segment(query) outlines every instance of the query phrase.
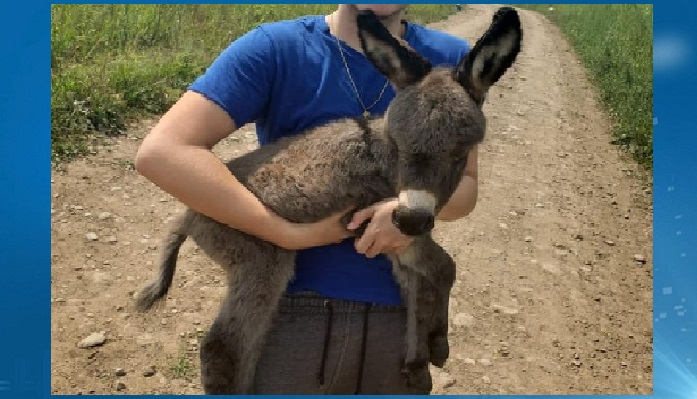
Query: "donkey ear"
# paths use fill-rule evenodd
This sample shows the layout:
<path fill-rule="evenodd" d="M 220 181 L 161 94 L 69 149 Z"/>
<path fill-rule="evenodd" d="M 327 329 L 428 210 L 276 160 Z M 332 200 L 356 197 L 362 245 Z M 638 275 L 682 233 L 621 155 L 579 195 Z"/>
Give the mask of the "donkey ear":
<path fill-rule="evenodd" d="M 491 26 L 477 42 L 473 49 L 460 61 L 455 70 L 455 78 L 479 104 L 483 103 L 490 86 L 497 82 L 507 69 L 512 65 L 521 49 L 522 31 L 518 14 L 515 9 L 508 7 L 501 7 L 493 17 Z"/>
<path fill-rule="evenodd" d="M 402 89 L 419 81 L 431 71 L 431 64 L 412 50 L 401 45 L 397 39 L 393 37 L 371 10 L 361 10 L 357 16 L 358 33 L 363 51 L 366 56 L 382 74 L 386 76 L 397 89 Z"/>

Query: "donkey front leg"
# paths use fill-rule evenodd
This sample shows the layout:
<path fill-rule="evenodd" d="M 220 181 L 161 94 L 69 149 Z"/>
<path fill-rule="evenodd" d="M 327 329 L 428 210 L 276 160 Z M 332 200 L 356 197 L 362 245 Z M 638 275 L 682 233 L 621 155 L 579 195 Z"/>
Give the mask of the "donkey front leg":
<path fill-rule="evenodd" d="M 437 292 L 434 292 L 436 300 L 433 307 L 431 317 L 431 330 L 428 338 L 429 344 L 430 362 L 437 367 L 442 368 L 449 357 L 450 349 L 448 339 L 448 319 L 449 297 Z"/>
<path fill-rule="evenodd" d="M 423 262 L 430 266 L 431 279 L 430 284 L 421 286 L 421 295 L 429 299 L 420 299 L 420 302 L 430 301 L 431 309 L 422 309 L 430 314 L 429 348 L 430 356 L 430 362 L 437 367 L 442 367 L 449 357 L 448 331 L 449 325 L 449 303 L 450 293 L 455 280 L 456 270 L 456 265 L 453 258 L 439 245 L 435 241 L 428 239 L 421 242 L 421 251 L 420 256 Z"/>
<path fill-rule="evenodd" d="M 418 247 L 413 244 L 399 255 L 391 256 L 394 275 L 401 288 L 403 299 L 406 303 L 407 317 L 405 340 L 405 357 L 402 371 L 408 386 L 412 387 L 419 392 L 430 390 L 432 383 L 428 367 L 429 352 L 428 347 L 428 323 L 425 323 L 422 310 L 423 305 L 420 301 L 420 292 L 422 284 L 427 283 L 422 277 L 414 271 L 412 265 L 418 258 Z"/>
<path fill-rule="evenodd" d="M 429 361 L 429 349 L 428 345 L 429 327 L 428 319 L 432 316 L 426 312 L 432 307 L 422 301 L 427 298 L 420 294 L 424 284 L 429 284 L 422 277 L 410 270 L 405 270 L 407 276 L 406 281 L 405 297 L 407 304 L 406 349 L 404 366 L 402 371 L 408 386 L 418 392 L 430 391 L 432 387 L 432 381 L 428 365 Z"/>
<path fill-rule="evenodd" d="M 456 266 L 451 256 L 427 234 L 418 238 L 412 243 L 411 247 L 398 256 L 402 266 L 408 268 L 421 277 L 418 302 L 420 316 L 427 329 L 426 337 L 430 363 L 441 368 L 449 357 L 448 328 L 448 316 L 450 292 L 455 280 Z"/>
<path fill-rule="evenodd" d="M 282 256 L 282 260 L 277 257 L 273 257 L 275 261 L 264 264 L 253 263 L 241 265 L 237 264 L 232 266 L 235 270 L 236 278 L 231 279 L 228 292 L 220 311 L 208 333 L 203 340 L 200 353 L 202 385 L 206 394 L 251 394 L 256 368 L 263 346 L 264 340 L 269 330 L 280 299 L 293 273 L 294 265 L 293 256 Z"/>

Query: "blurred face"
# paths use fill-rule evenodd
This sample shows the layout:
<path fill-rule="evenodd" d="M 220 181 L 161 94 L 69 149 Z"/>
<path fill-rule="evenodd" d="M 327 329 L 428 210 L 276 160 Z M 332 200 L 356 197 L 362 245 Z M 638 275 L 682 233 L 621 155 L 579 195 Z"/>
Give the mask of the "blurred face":
<path fill-rule="evenodd" d="M 399 13 L 405 9 L 409 4 L 354 4 L 357 10 L 370 10 L 374 12 L 378 17 L 383 18 L 388 18 L 393 16 Z"/>

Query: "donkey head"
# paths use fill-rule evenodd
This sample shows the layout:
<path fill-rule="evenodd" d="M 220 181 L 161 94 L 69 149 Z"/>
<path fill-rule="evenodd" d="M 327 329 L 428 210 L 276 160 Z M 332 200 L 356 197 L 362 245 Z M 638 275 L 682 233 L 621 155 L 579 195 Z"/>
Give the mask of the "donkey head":
<path fill-rule="evenodd" d="M 361 11 L 357 17 L 358 31 L 364 53 L 380 72 L 386 76 L 395 88 L 396 94 L 385 115 L 386 134 L 397 151 L 397 190 L 399 194 L 399 205 L 393 215 L 393 221 L 405 235 L 420 235 L 433 229 L 435 216 L 450 198 L 460 179 L 470 150 L 484 138 L 486 123 L 481 109 L 488 90 L 512 64 L 520 50 L 522 35 L 518 13 L 513 9 L 505 6 L 496 13 L 490 27 L 455 68 L 433 67 L 427 60 L 399 43 L 370 11 Z"/>

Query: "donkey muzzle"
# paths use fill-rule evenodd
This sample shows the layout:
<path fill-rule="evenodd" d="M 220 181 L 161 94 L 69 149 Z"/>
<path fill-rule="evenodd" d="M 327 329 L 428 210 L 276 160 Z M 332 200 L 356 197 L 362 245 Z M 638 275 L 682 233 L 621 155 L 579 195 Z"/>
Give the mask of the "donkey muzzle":
<path fill-rule="evenodd" d="M 392 212 L 392 220 L 394 225 L 404 234 L 410 236 L 419 236 L 432 230 L 434 226 L 434 213 L 427 210 L 421 209 L 412 209 L 400 205 Z"/>
<path fill-rule="evenodd" d="M 399 194 L 399 204 L 392 214 L 392 219 L 393 223 L 403 234 L 411 236 L 417 236 L 428 232 L 432 230 L 434 226 L 436 198 L 430 191 L 421 189 L 402 189 Z"/>

